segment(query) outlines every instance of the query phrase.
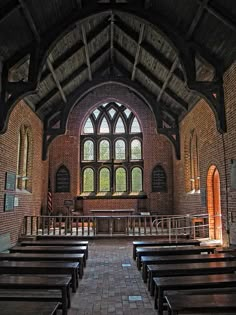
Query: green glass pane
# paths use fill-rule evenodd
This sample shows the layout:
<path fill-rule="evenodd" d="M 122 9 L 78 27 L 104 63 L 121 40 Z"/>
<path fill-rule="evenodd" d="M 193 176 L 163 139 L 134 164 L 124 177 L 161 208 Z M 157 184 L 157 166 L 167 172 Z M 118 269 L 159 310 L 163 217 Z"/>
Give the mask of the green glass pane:
<path fill-rule="evenodd" d="M 89 168 L 85 169 L 85 170 L 83 174 L 83 191 L 86 192 L 93 192 L 94 190 L 94 173 L 93 169 Z"/>
<path fill-rule="evenodd" d="M 87 140 L 84 144 L 84 155 L 83 159 L 88 161 L 93 160 L 94 160 L 94 144 L 91 140 Z"/>
<path fill-rule="evenodd" d="M 141 155 L 141 142 L 138 140 L 136 139 L 132 141 L 131 144 L 131 159 L 134 160 L 138 160 L 142 158 Z"/>
<path fill-rule="evenodd" d="M 110 158 L 110 146 L 108 141 L 107 140 L 103 140 L 100 142 L 99 149 L 99 160 L 105 161 L 103 160 L 109 160 Z"/>
<path fill-rule="evenodd" d="M 134 169 L 133 167 L 132 174 L 132 192 L 138 192 L 142 191 L 142 170 L 139 168 L 135 167 Z"/>
<path fill-rule="evenodd" d="M 118 168 L 116 171 L 116 191 L 119 192 L 125 192 L 127 190 L 126 187 L 126 173 L 125 169 L 121 168 Z"/>
<path fill-rule="evenodd" d="M 124 160 L 126 156 L 125 156 L 126 154 L 125 141 L 121 140 L 117 140 L 115 144 L 115 159 L 122 160 Z"/>
<path fill-rule="evenodd" d="M 110 191 L 110 171 L 106 168 L 104 168 L 100 170 L 99 185 L 100 191 L 102 192 L 106 192 Z"/>

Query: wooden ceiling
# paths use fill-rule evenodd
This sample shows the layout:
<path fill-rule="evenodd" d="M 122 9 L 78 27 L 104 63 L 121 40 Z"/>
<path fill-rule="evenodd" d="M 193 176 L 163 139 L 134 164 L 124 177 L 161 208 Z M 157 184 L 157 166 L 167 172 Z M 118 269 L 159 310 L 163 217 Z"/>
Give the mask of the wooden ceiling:
<path fill-rule="evenodd" d="M 5 132 L 10 112 L 16 103 L 23 98 L 44 123 L 45 134 L 44 153 L 45 158 L 48 144 L 58 135 L 65 132 L 66 121 L 71 108 L 83 97 L 99 85 L 113 83 L 128 87 L 145 100 L 155 115 L 157 123 L 157 130 L 167 136 L 175 146 L 177 156 L 179 159 L 179 123 L 200 98 L 205 98 L 215 115 L 219 132 L 226 132 L 226 126 L 224 109 L 223 74 L 236 58 L 236 0 L 80 0 L 0 0 L 0 70 L 1 74 L 0 89 L 1 94 L 0 131 Z"/>

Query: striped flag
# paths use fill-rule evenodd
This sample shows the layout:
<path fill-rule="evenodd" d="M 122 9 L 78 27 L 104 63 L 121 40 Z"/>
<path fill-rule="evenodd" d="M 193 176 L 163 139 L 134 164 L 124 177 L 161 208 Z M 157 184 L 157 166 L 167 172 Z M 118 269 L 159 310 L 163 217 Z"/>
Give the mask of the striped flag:
<path fill-rule="evenodd" d="M 49 179 L 48 182 L 48 186 L 47 201 L 47 210 L 49 215 L 51 214 L 53 209 L 52 208 L 52 193 L 50 181 L 50 177 Z"/>

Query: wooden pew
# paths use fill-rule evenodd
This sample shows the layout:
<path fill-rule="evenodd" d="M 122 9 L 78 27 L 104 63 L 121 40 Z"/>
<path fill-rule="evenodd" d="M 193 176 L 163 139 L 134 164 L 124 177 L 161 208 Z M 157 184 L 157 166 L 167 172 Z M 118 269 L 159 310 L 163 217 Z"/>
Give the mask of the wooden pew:
<path fill-rule="evenodd" d="M 196 255 L 189 255 L 157 256 L 142 256 L 141 258 L 142 270 L 142 277 L 145 283 L 147 280 L 147 265 L 155 264 L 160 265 L 166 264 L 185 263 L 194 263 L 209 262 L 228 261 L 232 261 L 236 260 L 236 257 L 233 256 L 229 254 L 211 254 L 205 255 L 200 254 Z"/>
<path fill-rule="evenodd" d="M 177 290 L 184 290 L 203 289 L 235 287 L 236 285 L 236 274 L 220 274 L 218 275 L 206 275 L 174 277 L 154 277 L 153 279 L 155 284 L 155 288 L 154 303 L 155 309 L 158 309 L 158 315 L 163 315 L 164 296 L 166 291 Z"/>
<path fill-rule="evenodd" d="M 180 240 L 178 241 L 170 241 L 172 242 L 166 241 L 133 241 L 133 259 L 136 260 L 136 248 L 139 247 L 150 247 L 159 246 L 157 247 L 166 246 L 171 246 L 175 247 L 178 246 L 182 246 L 187 245 L 185 246 L 191 245 L 200 246 L 200 241 L 198 240 Z"/>
<path fill-rule="evenodd" d="M 210 253 L 214 253 L 216 247 L 202 246 L 187 247 L 183 246 L 185 247 L 159 248 L 155 247 L 151 248 L 141 248 L 139 246 L 136 250 L 137 260 L 137 264 L 138 270 L 141 270 L 141 257 L 144 256 L 156 256 L 177 255 L 182 255 L 199 254 L 205 252 Z"/>
<path fill-rule="evenodd" d="M 158 265 L 147 265 L 148 275 L 149 273 L 148 282 L 148 288 L 152 297 L 154 294 L 154 285 L 153 278 L 156 277 L 178 276 L 197 275 L 213 274 L 232 273 L 236 270 L 236 261 L 226 262 L 215 262 L 187 263 L 180 264 Z"/>
<path fill-rule="evenodd" d="M 84 241 L 68 240 L 54 240 L 46 239 L 44 240 L 37 240 L 27 241 L 23 241 L 18 245 L 23 246 L 86 246 L 86 260 L 88 257 L 88 241 Z"/>
<path fill-rule="evenodd" d="M 1 315 L 12 315 L 10 314 L 19 315 L 34 315 L 32 314 L 39 315 L 56 315 L 57 311 L 59 307 L 59 303 L 53 302 L 44 302 L 36 301 L 38 302 L 24 301 L 11 301 L 10 303 L 6 301 L 0 301 L 0 305 Z"/>
<path fill-rule="evenodd" d="M 208 314 L 210 313 L 213 314 L 217 313 L 220 314 L 231 312 L 232 314 L 236 314 L 236 293 L 220 294 L 196 295 L 187 295 L 183 294 L 169 295 L 168 294 L 165 296 L 168 306 L 168 315 L 189 314 L 201 313 Z"/>
<path fill-rule="evenodd" d="M 68 262 L 40 262 L 36 261 L 32 262 L 26 261 L 0 261 L 0 274 L 16 274 L 20 275 L 25 274 L 42 274 L 46 275 L 55 274 L 61 275 L 66 274 L 71 274 L 72 280 L 72 291 L 75 292 L 78 287 L 78 281 L 79 263 L 77 262 L 72 263 Z"/>
<path fill-rule="evenodd" d="M 1 275 L 0 280 L 0 289 L 15 290 L 25 290 L 23 289 L 30 290 L 58 290 L 61 292 L 62 302 L 62 314 L 67 315 L 67 310 L 70 305 L 70 290 L 69 285 L 71 281 L 71 276 L 47 276 L 43 275 L 37 276 L 25 275 L 27 276 L 17 275 Z M 31 298 L 37 300 L 37 296 L 34 296 Z M 24 301 L 24 296 L 23 299 Z"/>
<path fill-rule="evenodd" d="M 4 253 L 0 253 L 0 261 L 6 260 L 11 261 L 55 261 L 53 262 L 60 261 L 75 262 L 79 262 L 80 266 L 79 271 L 79 276 L 81 279 L 83 275 L 84 263 L 85 259 L 84 258 L 85 254 L 57 254 L 49 253 L 51 254 L 37 253 L 8 253 L 10 254 Z"/>
<path fill-rule="evenodd" d="M 74 246 L 70 247 L 66 246 L 28 246 L 24 247 L 20 246 L 14 246 L 14 247 L 10 249 L 10 253 L 44 253 L 48 254 L 52 253 L 59 254 L 80 254 L 80 253 L 84 254 L 84 266 L 86 263 L 86 247 L 84 246 Z"/>

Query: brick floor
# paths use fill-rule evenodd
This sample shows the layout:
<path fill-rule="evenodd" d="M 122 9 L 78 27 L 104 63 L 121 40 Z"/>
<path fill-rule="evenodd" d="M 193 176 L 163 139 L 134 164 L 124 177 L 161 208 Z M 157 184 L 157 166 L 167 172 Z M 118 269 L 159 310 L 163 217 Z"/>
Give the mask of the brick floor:
<path fill-rule="evenodd" d="M 72 305 L 67 315 L 105 315 L 109 314 L 122 315 L 151 315 L 156 314 L 153 305 L 153 300 L 148 291 L 146 286 L 143 282 L 140 274 L 132 258 L 132 241 L 119 239 L 103 239 L 99 240 L 94 240 L 89 242 L 89 257 L 83 278 L 80 282 L 77 292 L 72 295 Z M 129 264 L 132 266 L 122 266 L 122 264 Z"/>

